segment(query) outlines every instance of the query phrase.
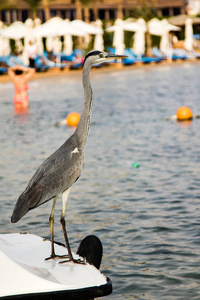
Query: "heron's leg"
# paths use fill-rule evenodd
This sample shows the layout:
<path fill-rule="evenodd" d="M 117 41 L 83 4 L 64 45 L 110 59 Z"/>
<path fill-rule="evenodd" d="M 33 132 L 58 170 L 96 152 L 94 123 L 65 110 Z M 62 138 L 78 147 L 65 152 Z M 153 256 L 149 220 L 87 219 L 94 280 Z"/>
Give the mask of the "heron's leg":
<path fill-rule="evenodd" d="M 54 223 L 54 215 L 55 207 L 57 199 L 57 196 L 53 198 L 53 203 L 51 213 L 49 219 L 50 226 L 51 242 L 51 255 L 48 259 L 47 257 L 46 260 L 53 258 L 55 258 L 56 254 L 55 256 L 54 245 L 54 237 L 53 239 L 54 233 L 53 229 Z"/>
<path fill-rule="evenodd" d="M 57 255 L 55 254 L 54 245 L 54 227 L 53 229 L 54 225 L 54 215 L 55 207 L 57 199 L 57 196 L 53 198 L 53 203 L 51 213 L 49 219 L 50 226 L 51 242 L 51 253 L 50 257 L 49 257 L 44 260 L 49 260 L 49 259 L 65 257 L 65 258 L 69 256 L 65 255 Z"/>
<path fill-rule="evenodd" d="M 64 263 L 66 262 L 73 261 L 74 263 L 78 263 L 85 264 L 85 262 L 79 259 L 77 260 L 74 259 L 72 255 L 71 249 L 69 243 L 66 229 L 65 216 L 65 211 L 67 199 L 70 191 L 70 187 L 69 189 L 65 191 L 62 195 L 62 202 L 63 200 L 62 207 L 62 212 L 60 222 L 61 222 L 61 226 L 63 231 L 66 244 L 68 251 L 68 253 L 69 259 L 61 262 L 59 263 Z"/>
<path fill-rule="evenodd" d="M 57 199 L 57 195 L 53 200 L 53 202 L 51 214 L 49 218 L 50 227 L 51 239 L 51 257 L 55 257 L 54 242 L 54 229 L 53 231 L 54 227 L 53 229 L 54 225 L 54 215 L 55 207 Z"/>
<path fill-rule="evenodd" d="M 70 191 L 70 187 L 69 189 L 65 191 L 62 195 L 62 212 L 60 221 L 64 236 L 68 252 L 69 257 L 69 261 L 72 261 L 73 259 L 70 246 L 69 243 L 67 234 L 66 230 L 65 215 L 65 211 L 67 199 Z"/>

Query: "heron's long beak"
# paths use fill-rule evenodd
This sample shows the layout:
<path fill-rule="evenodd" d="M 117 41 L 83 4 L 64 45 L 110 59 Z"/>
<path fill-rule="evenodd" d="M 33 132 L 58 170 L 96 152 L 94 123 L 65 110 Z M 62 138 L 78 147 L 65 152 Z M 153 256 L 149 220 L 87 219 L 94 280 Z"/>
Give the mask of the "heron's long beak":
<path fill-rule="evenodd" d="M 107 52 L 108 56 L 107 58 L 110 60 L 115 59 L 123 59 L 127 57 L 128 56 L 122 55 L 120 55 L 108 53 Z"/>

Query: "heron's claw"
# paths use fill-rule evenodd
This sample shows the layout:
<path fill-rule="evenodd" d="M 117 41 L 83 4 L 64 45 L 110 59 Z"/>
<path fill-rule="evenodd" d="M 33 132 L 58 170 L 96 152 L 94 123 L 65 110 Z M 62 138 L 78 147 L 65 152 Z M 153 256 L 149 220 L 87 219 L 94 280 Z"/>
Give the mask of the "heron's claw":
<path fill-rule="evenodd" d="M 58 262 L 60 263 L 58 264 L 63 264 L 68 262 L 72 262 L 76 264 L 84 264 L 85 266 L 86 262 L 86 259 L 84 258 L 82 259 L 70 259 Z"/>
<path fill-rule="evenodd" d="M 59 258 L 69 258 L 69 255 L 52 255 L 49 257 L 45 258 L 45 260 L 48 260 L 57 258 L 61 259 Z"/>

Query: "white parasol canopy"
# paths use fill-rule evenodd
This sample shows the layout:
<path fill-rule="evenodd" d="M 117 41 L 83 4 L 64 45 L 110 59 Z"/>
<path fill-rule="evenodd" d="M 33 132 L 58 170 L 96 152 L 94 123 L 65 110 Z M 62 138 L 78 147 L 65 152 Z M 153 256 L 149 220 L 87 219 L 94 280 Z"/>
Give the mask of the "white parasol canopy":
<path fill-rule="evenodd" d="M 34 36 L 36 37 L 38 36 L 43 37 L 56 36 L 60 36 L 60 27 L 61 29 L 63 25 L 63 21 L 62 19 L 58 17 L 54 17 L 43 24 L 34 29 Z"/>
<path fill-rule="evenodd" d="M 124 39 L 124 34 L 123 21 L 121 19 L 117 19 L 115 22 L 116 28 L 114 32 L 113 43 L 114 48 L 115 46 L 116 52 L 117 53 L 121 53 L 123 54 L 125 48 Z"/>
<path fill-rule="evenodd" d="M 53 40 L 53 50 L 56 55 L 59 55 L 60 51 L 61 53 L 62 47 L 62 43 L 60 39 L 61 38 L 57 36 L 57 38 L 56 36 Z"/>
<path fill-rule="evenodd" d="M 191 52 L 193 49 L 193 23 L 191 18 L 187 18 L 185 24 L 185 37 L 184 46 L 187 51 Z"/>
<path fill-rule="evenodd" d="M 99 34 L 99 33 L 103 34 L 103 32 L 102 28 L 99 28 L 93 25 L 87 23 L 81 20 L 73 20 L 75 21 L 71 21 L 71 23 L 74 27 L 82 32 L 86 33 L 87 34 Z"/>
<path fill-rule="evenodd" d="M 62 22 L 64 22 L 64 30 L 63 28 L 64 35 L 68 34 L 74 36 L 84 36 L 86 35 L 84 31 L 80 29 L 77 29 L 76 26 L 74 26 L 72 22 L 69 21 L 69 19 L 66 19 Z"/>
<path fill-rule="evenodd" d="M 107 28 L 106 31 L 109 32 L 115 32 L 118 28 L 119 24 L 121 26 L 124 31 L 130 31 L 134 32 L 137 31 L 138 27 L 138 26 L 137 22 L 133 22 L 123 21 L 120 19 L 118 19 L 114 22 L 116 23 L 112 26 Z"/>
<path fill-rule="evenodd" d="M 143 18 L 139 18 L 137 21 L 137 23 L 138 27 L 136 32 L 134 36 L 134 40 L 133 51 L 139 56 L 143 55 L 145 51 L 145 33 L 147 29 L 146 28 L 146 23 Z"/>
<path fill-rule="evenodd" d="M 24 38 L 26 34 L 26 25 L 19 21 L 16 21 L 2 31 L 2 36 L 7 37 L 7 38 L 16 40 Z"/>
<path fill-rule="evenodd" d="M 54 44 L 54 38 L 56 38 L 52 36 L 48 36 L 46 39 L 46 47 L 47 51 L 51 52 L 52 50 L 53 52 Z"/>
<path fill-rule="evenodd" d="M 166 19 L 165 19 L 161 21 L 162 23 L 162 32 L 160 44 L 160 50 L 164 53 L 168 53 L 170 48 L 169 40 L 169 36 L 168 23 Z"/>
<path fill-rule="evenodd" d="M 73 45 L 72 36 L 68 34 L 67 33 L 64 37 L 64 47 L 63 52 L 68 55 L 71 55 L 73 50 Z"/>
<path fill-rule="evenodd" d="M 24 48 L 22 43 L 22 39 L 15 39 L 15 45 L 17 53 L 21 53 L 22 52 Z"/>
<path fill-rule="evenodd" d="M 9 40 L 8 38 L 1 35 L 2 31 L 3 33 L 4 24 L 1 20 L 0 22 L 0 54 L 1 56 L 8 55 L 9 55 L 11 51 L 10 46 Z"/>
<path fill-rule="evenodd" d="M 174 26 L 176 25 L 169 24 L 167 20 L 165 19 L 161 20 L 161 21 L 156 18 L 154 18 L 148 22 L 148 27 L 150 34 L 154 35 L 161 36 L 160 49 L 162 52 L 168 55 L 170 52 L 169 31 L 179 31 L 181 30 L 180 27 Z"/>
<path fill-rule="evenodd" d="M 29 19 L 26 20 L 24 24 L 25 24 L 25 28 L 26 28 L 24 39 L 25 38 L 24 42 L 25 48 L 29 43 L 29 41 L 33 41 L 33 24 L 34 26 L 33 20 L 29 18 Z"/>
<path fill-rule="evenodd" d="M 37 49 L 37 53 L 40 55 L 42 55 L 44 48 L 43 44 L 42 37 L 38 36 L 35 37 L 35 42 Z M 39 27 L 41 24 L 41 20 L 38 18 L 37 17 L 34 21 L 35 24 L 35 28 L 39 28 Z"/>
<path fill-rule="evenodd" d="M 124 32 L 123 21 L 121 19 L 117 19 L 115 22 L 114 26 L 112 26 L 106 29 L 107 32 L 114 32 L 113 41 L 113 45 L 115 48 L 116 49 L 116 53 L 121 53 L 123 54 L 125 48 L 124 39 Z"/>
<path fill-rule="evenodd" d="M 65 22 L 67 26 L 66 27 L 69 31 L 65 33 L 64 38 L 64 48 L 63 50 L 65 54 L 70 55 L 72 53 L 73 49 L 73 45 L 72 36 L 86 36 L 85 32 L 81 31 L 81 30 L 76 28 L 67 18 L 65 21 L 64 19 L 64 24 Z"/>
<path fill-rule="evenodd" d="M 166 19 L 161 21 L 156 18 L 154 18 L 148 22 L 148 25 L 149 33 L 153 35 L 162 36 L 163 32 L 163 28 L 165 28 L 168 32 L 173 31 L 180 31 L 181 29 L 180 27 L 170 24 Z"/>
<path fill-rule="evenodd" d="M 130 31 L 134 32 L 137 31 L 138 27 L 138 24 L 135 22 L 130 22 L 122 21 L 121 19 L 117 19 L 114 24 L 114 25 L 106 29 L 107 32 L 114 32 L 113 41 L 113 45 L 116 49 L 116 53 L 120 53 L 121 54 L 123 53 L 125 48 L 124 39 L 124 31 Z"/>
<path fill-rule="evenodd" d="M 87 23 L 81 20 L 75 20 L 71 21 L 71 24 L 77 28 L 75 29 L 77 29 L 84 32 L 86 34 L 85 36 L 85 40 L 84 42 L 86 48 L 90 40 L 90 35 L 104 34 L 103 33 L 103 32 L 102 28 L 99 28 L 93 25 Z"/>
<path fill-rule="evenodd" d="M 24 39 L 24 46 L 22 56 L 22 60 L 26 66 L 29 62 L 28 55 L 26 48 L 29 44 L 30 41 L 33 41 L 33 23 L 34 25 L 32 18 L 31 20 L 30 18 L 26 20 L 24 24 L 25 24 L 25 30 L 26 28 Z"/>
<path fill-rule="evenodd" d="M 95 35 L 94 45 L 94 49 L 101 50 L 99 51 L 104 51 L 104 46 L 103 33 L 99 33 Z M 102 29 L 102 21 L 100 20 L 96 20 L 95 24 L 96 24 L 97 27 Z"/>
<path fill-rule="evenodd" d="M 47 37 L 50 36 L 63 36 L 67 34 L 80 36 L 84 36 L 83 30 L 80 29 L 79 31 L 71 24 L 73 23 L 62 19 L 59 17 L 55 17 L 53 18 L 52 18 L 34 30 L 34 35 L 37 36 Z"/>

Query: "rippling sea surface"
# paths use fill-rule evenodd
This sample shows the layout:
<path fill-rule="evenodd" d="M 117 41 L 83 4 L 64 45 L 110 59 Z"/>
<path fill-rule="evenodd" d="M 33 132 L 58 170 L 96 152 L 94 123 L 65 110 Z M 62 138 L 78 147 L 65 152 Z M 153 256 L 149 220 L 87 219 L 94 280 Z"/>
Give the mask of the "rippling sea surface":
<path fill-rule="evenodd" d="M 185 105 L 190 107 L 194 114 L 200 114 L 200 62 L 185 62 L 119 70 L 100 72 L 90 71 L 94 95 L 93 111 L 89 135 L 85 149 L 85 165 L 81 176 L 71 190 L 67 205 L 66 214 L 67 228 L 72 249 L 75 252 L 80 242 L 85 236 L 93 234 L 99 237 L 103 243 L 104 253 L 101 268 L 102 272 L 113 281 L 113 293 L 105 299 L 181 299 L 200 299 L 200 132 L 200 119 L 195 119 L 189 123 L 179 123 L 175 121 L 163 121 L 167 117 L 173 115 L 179 107 Z M 28 213 L 17 224 L 11 224 L 10 218 L 15 202 L 40 164 L 72 134 L 73 129 L 65 126 L 54 127 L 54 123 L 65 118 L 67 114 L 73 111 L 81 112 L 83 101 L 83 94 L 81 82 L 81 74 L 66 75 L 32 80 L 29 86 L 30 108 L 28 113 L 23 115 L 15 114 L 12 103 L 13 91 L 12 83 L 0 83 L 0 122 L 1 126 L 0 169 L 0 233 L 7 233 L 23 231 L 50 238 L 49 227 L 49 217 L 52 201 L 47 203 Z M 55 240 L 64 242 L 59 222 L 62 202 L 58 200 L 55 213 Z M 140 165 L 137 169 L 131 165 L 136 162 Z"/>

